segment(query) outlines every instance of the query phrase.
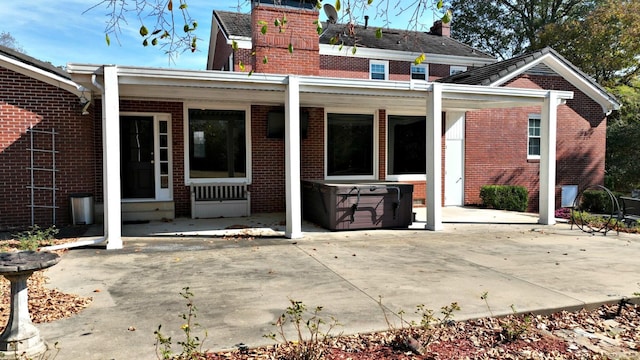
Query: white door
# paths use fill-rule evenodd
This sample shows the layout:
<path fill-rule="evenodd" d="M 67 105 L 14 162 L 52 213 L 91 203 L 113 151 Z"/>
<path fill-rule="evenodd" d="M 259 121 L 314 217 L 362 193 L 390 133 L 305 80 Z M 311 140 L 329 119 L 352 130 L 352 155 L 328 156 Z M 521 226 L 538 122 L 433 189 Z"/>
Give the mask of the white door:
<path fill-rule="evenodd" d="M 464 205 L 464 137 L 465 113 L 451 112 L 446 112 L 445 155 L 444 204 L 446 206 L 460 206 Z"/>

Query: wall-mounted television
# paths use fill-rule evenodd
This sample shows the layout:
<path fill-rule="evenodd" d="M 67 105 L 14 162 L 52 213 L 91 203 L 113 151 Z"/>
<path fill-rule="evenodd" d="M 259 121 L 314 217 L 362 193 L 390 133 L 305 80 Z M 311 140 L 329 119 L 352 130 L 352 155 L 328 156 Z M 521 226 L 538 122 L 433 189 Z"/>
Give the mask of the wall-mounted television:
<path fill-rule="evenodd" d="M 285 130 L 285 113 L 283 108 L 278 110 L 272 110 L 267 113 L 267 138 L 284 138 Z M 301 110 L 299 115 L 300 119 L 300 132 L 302 138 L 307 138 L 308 124 L 309 112 Z"/>

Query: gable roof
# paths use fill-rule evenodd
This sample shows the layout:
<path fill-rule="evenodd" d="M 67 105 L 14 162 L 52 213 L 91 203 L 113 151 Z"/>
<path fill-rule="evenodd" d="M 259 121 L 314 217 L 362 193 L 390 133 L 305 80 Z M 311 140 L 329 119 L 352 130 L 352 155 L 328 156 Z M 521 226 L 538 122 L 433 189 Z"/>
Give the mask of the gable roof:
<path fill-rule="evenodd" d="M 39 80 L 81 96 L 82 92 L 81 88 L 71 80 L 70 75 L 64 70 L 42 61 L 4 46 L 0 46 L 0 66 L 4 67 L 24 75 Z"/>
<path fill-rule="evenodd" d="M 602 86 L 550 47 L 517 56 L 513 58 L 476 68 L 437 80 L 439 82 L 466 85 L 500 86 L 525 72 L 551 72 L 562 77 L 601 105 L 606 113 L 619 109 L 621 105 L 619 101 Z"/>
<path fill-rule="evenodd" d="M 320 36 L 319 44 L 330 45 L 331 38 L 339 36 L 338 44 L 342 43 L 349 47 L 355 44 L 360 48 L 387 50 L 416 53 L 424 53 L 474 58 L 493 61 L 494 57 L 471 47 L 452 38 L 423 32 L 392 29 L 382 29 L 383 35 L 380 39 L 376 37 L 377 27 L 355 26 L 356 38 L 346 35 L 347 24 L 333 24 L 323 23 L 324 33 Z M 213 13 L 227 39 L 238 39 L 251 40 L 251 14 L 214 10 Z"/>

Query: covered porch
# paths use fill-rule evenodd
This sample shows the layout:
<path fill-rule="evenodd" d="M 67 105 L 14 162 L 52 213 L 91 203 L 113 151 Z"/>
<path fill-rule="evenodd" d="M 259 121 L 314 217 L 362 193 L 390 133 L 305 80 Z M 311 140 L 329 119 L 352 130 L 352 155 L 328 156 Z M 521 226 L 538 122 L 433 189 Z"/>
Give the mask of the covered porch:
<path fill-rule="evenodd" d="M 112 150 L 120 148 L 120 99 L 216 102 L 250 104 L 285 105 L 285 158 L 286 204 L 284 236 L 291 238 L 303 237 L 301 197 L 301 174 L 300 107 L 348 107 L 359 106 L 390 111 L 394 109 L 411 110 L 424 115 L 426 119 L 426 185 L 426 217 L 422 227 L 428 230 L 443 230 L 442 133 L 443 113 L 463 118 L 465 112 L 480 109 L 537 106 L 541 107 L 541 132 L 539 224 L 554 224 L 557 106 L 573 96 L 573 92 L 420 82 L 383 81 L 277 75 L 213 72 L 70 64 L 68 70 L 76 82 L 92 90 L 102 103 L 102 144 L 110 144 L 109 151 L 103 145 L 104 239 L 109 249 L 122 248 L 122 210 L 120 153 Z"/>

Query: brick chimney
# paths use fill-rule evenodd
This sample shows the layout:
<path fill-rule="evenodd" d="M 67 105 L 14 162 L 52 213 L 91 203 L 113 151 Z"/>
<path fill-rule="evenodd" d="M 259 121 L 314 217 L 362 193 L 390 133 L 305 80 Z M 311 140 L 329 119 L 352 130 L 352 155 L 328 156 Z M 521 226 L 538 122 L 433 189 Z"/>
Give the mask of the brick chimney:
<path fill-rule="evenodd" d="M 319 19 L 318 11 L 315 7 L 315 0 L 312 2 L 298 1 L 273 1 L 253 2 L 251 15 L 252 31 L 252 49 L 255 54 L 252 65 L 255 72 L 260 73 L 295 74 L 300 75 L 319 75 L 319 37 L 314 22 Z M 282 25 L 282 30 L 274 24 L 275 20 L 286 18 L 286 24 Z M 265 22 L 268 28 L 266 34 L 262 34 L 262 22 Z M 293 53 L 288 52 L 289 43 L 293 48 Z M 275 5 L 271 3 L 281 3 L 281 5 Z M 264 64 L 265 55 L 267 60 Z"/>
<path fill-rule="evenodd" d="M 450 23 L 443 23 L 442 20 L 436 20 L 433 25 L 430 29 L 430 34 L 446 37 L 450 37 L 451 35 L 451 28 Z"/>

